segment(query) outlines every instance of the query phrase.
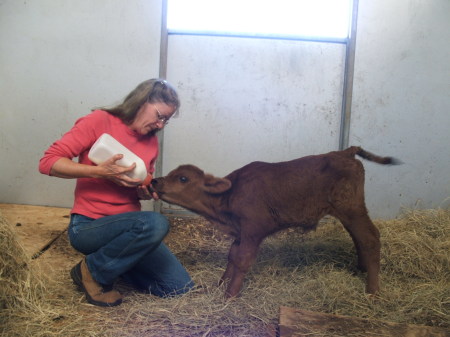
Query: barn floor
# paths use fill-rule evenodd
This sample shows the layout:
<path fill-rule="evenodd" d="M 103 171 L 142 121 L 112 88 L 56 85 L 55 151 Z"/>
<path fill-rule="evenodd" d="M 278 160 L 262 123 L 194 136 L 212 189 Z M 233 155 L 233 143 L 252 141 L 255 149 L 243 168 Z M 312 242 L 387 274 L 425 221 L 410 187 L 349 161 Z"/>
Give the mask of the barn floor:
<path fill-rule="evenodd" d="M 29 256 L 43 268 L 56 275 L 67 274 L 67 271 L 81 259 L 82 255 L 71 248 L 66 238 L 67 234 L 66 230 L 69 220 L 69 208 L 62 208 L 7 204 L 0 204 L 0 212 L 14 228 L 18 235 L 20 242 Z M 424 336 L 450 336 L 449 330 L 406 324 L 385 323 L 375 320 L 364 320 L 341 316 L 290 308 L 281 305 L 278 324 L 270 323 L 266 325 L 267 336 L 322 336 L 319 330 L 325 327 L 339 331 L 339 336 L 343 335 L 362 336 L 370 335 L 379 336 L 409 336 L 413 337 Z M 86 310 L 96 310 L 97 308 L 86 308 Z M 79 301 L 84 301 L 80 294 Z M 66 280 L 70 282 L 68 275 Z"/>
<path fill-rule="evenodd" d="M 66 240 L 57 240 L 66 236 L 66 229 L 69 223 L 70 209 L 66 208 L 47 207 L 26 205 L 8 204 L 0 204 L 0 211 L 9 223 L 13 225 L 21 243 L 27 254 L 33 257 L 41 263 L 51 265 L 53 272 L 57 273 L 63 270 L 67 270 L 71 266 L 75 264 L 81 259 L 82 255 L 66 244 Z"/>

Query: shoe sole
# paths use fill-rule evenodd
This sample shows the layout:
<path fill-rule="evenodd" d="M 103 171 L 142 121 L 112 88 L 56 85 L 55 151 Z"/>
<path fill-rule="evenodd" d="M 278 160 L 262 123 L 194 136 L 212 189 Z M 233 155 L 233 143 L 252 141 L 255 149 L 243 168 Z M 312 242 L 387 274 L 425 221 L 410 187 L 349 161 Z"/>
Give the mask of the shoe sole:
<path fill-rule="evenodd" d="M 77 286 L 80 291 L 84 293 L 86 298 L 88 302 L 94 305 L 104 307 L 111 307 L 119 305 L 122 303 L 122 299 L 118 299 L 118 300 L 112 303 L 102 302 L 94 300 L 89 294 L 86 290 L 82 282 L 81 269 L 81 262 L 75 266 L 71 269 L 70 274 L 74 284 Z"/>

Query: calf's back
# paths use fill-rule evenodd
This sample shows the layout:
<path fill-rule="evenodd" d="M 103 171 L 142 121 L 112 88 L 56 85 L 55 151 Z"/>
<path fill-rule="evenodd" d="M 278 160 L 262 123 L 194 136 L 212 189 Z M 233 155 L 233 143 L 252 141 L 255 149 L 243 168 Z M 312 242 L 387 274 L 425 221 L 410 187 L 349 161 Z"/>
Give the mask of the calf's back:
<path fill-rule="evenodd" d="M 261 222 L 275 226 L 272 230 L 277 230 L 292 226 L 314 227 L 320 218 L 327 214 L 335 215 L 337 208 L 353 209 L 364 207 L 364 203 L 361 199 L 364 195 L 364 169 L 360 161 L 352 157 L 340 155 L 340 152 L 333 152 L 328 154 L 306 157 L 286 162 L 274 163 L 254 162 L 239 169 L 224 177 L 231 181 L 232 188 L 223 196 L 227 201 L 225 207 L 237 217 L 251 217 L 257 219 Z"/>

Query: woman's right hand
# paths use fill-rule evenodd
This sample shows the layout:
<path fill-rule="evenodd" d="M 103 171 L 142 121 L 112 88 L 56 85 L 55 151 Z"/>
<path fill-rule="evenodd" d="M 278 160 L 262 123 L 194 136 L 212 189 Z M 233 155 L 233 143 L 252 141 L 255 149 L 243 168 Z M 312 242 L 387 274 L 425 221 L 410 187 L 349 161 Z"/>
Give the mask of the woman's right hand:
<path fill-rule="evenodd" d="M 128 167 L 121 166 L 116 164 L 117 161 L 123 158 L 123 154 L 117 154 L 112 157 L 103 163 L 97 166 L 102 169 L 99 177 L 107 179 L 112 181 L 118 185 L 121 186 L 131 187 L 135 187 L 141 184 L 141 180 L 129 177 L 126 173 L 133 171 L 137 165 L 134 163 Z"/>
<path fill-rule="evenodd" d="M 53 165 L 50 174 L 57 177 L 70 179 L 73 178 L 101 178 L 110 180 L 119 186 L 134 187 L 139 186 L 142 180 L 130 178 L 126 173 L 131 171 L 135 168 L 136 164 L 134 164 L 128 167 L 124 167 L 116 164 L 116 161 L 120 160 L 124 155 L 118 154 L 110 158 L 110 159 L 99 165 L 89 165 L 77 163 L 68 158 L 63 157 L 57 160 Z"/>

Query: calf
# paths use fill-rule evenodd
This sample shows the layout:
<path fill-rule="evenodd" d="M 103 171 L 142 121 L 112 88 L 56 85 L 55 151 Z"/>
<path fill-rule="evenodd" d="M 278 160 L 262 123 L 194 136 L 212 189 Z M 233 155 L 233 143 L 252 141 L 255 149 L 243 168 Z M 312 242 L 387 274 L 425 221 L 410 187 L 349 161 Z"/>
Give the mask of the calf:
<path fill-rule="evenodd" d="M 345 150 L 304 157 L 290 161 L 275 163 L 253 162 L 231 173 L 223 178 L 215 177 L 192 165 L 182 165 L 164 177 L 153 179 L 150 187 L 164 201 L 181 206 L 202 216 L 221 229 L 235 238 L 229 251 L 227 267 L 220 282 L 228 282 L 226 297 L 234 297 L 240 292 L 245 275 L 255 260 L 259 246 L 266 237 L 276 232 L 290 227 L 299 226 L 307 230 L 314 229 L 322 217 L 330 215 L 339 219 L 352 238 L 358 255 L 358 267 L 368 273 L 366 287 L 368 293 L 374 294 L 379 290 L 380 246 L 379 232 L 370 219 L 365 205 L 364 194 L 364 169 L 362 163 L 354 158 L 356 154 L 363 158 L 381 164 L 398 164 L 397 160 L 390 157 L 380 157 L 365 151 L 359 147 L 351 147 Z"/>

